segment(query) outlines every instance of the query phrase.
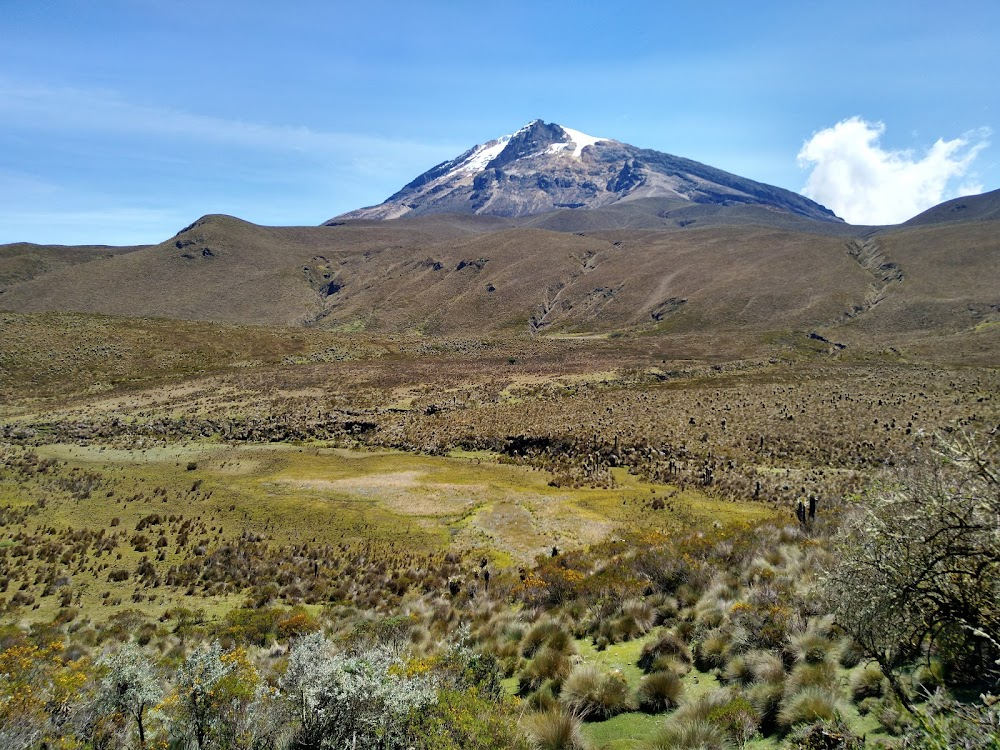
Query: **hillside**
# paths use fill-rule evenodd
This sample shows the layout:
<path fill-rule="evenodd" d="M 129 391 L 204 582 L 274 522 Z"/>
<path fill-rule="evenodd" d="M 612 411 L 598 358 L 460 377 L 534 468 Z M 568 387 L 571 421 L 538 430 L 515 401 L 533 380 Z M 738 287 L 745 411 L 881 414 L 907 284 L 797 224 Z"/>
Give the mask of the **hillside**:
<path fill-rule="evenodd" d="M 0 291 L 0 309 L 17 312 L 71 311 L 103 314 L 442 335 L 489 331 L 518 333 L 734 333 L 749 342 L 769 332 L 837 327 L 858 342 L 915 331 L 951 333 L 992 324 L 1000 315 L 995 289 L 1000 288 L 1000 238 L 997 221 L 965 221 L 876 229 L 813 221 L 758 207 L 679 207 L 649 199 L 588 212 L 566 211 L 519 219 L 444 215 L 380 222 L 349 222 L 335 226 L 285 228 L 263 227 L 225 216 L 206 216 L 165 243 L 120 253 L 80 251 L 87 263 L 55 265 Z"/>
<path fill-rule="evenodd" d="M 975 221 L 993 221 L 1000 220 L 1000 190 L 996 190 L 978 195 L 965 196 L 944 202 L 925 211 L 900 225 L 904 227 L 920 226 L 950 222 Z"/>

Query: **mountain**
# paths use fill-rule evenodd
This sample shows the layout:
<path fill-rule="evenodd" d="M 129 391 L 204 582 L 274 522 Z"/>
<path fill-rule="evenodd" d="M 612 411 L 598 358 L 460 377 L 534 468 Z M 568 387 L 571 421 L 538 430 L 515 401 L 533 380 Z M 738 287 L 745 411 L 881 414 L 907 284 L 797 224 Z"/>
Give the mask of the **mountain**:
<path fill-rule="evenodd" d="M 0 246 L 0 309 L 13 313 L 71 312 L 437 336 L 635 336 L 683 346 L 697 338 L 703 351 L 718 352 L 726 341 L 746 353 L 807 339 L 810 346 L 886 351 L 916 340 L 963 357 L 995 360 L 1000 347 L 1000 192 L 949 201 L 897 226 L 853 227 L 802 196 L 740 178 L 695 162 L 602 139 L 536 120 L 513 134 L 479 146 L 421 176 L 381 206 L 355 211 L 315 227 L 263 227 L 230 216 L 207 215 L 160 244 L 136 248 Z"/>
<path fill-rule="evenodd" d="M 534 120 L 515 132 L 476 146 L 454 159 L 438 165 L 419 176 L 380 205 L 355 210 L 331 219 L 327 224 L 356 219 L 380 220 L 445 213 L 522 217 L 564 209 L 594 209 L 643 198 L 668 198 L 684 204 L 705 204 L 721 206 L 756 205 L 822 221 L 842 223 L 831 211 L 796 193 L 740 177 L 691 160 L 602 138 L 594 137 L 560 125 Z"/>

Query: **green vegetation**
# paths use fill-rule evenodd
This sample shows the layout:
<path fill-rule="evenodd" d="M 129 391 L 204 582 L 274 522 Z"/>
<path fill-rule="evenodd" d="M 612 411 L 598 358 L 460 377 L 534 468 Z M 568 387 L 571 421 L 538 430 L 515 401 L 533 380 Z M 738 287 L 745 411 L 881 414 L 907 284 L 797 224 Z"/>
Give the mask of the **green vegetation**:
<path fill-rule="evenodd" d="M 812 343 L 788 362 L 652 363 L 635 339 L 620 340 L 540 340 L 523 343 L 373 338 L 324 332 L 141 321 L 130 334 L 114 318 L 10 316 L 18 335 L 0 342 L 7 380 L 0 429 L 0 744 L 6 747 L 151 748 L 357 747 L 494 750 L 539 748 L 798 747 L 983 747 L 996 716 L 997 602 L 995 399 L 997 371 L 907 364 L 896 359 L 831 363 Z M 44 372 L 35 329 L 46 350 L 77 364 Z M 152 339 L 144 360 L 138 340 Z"/>

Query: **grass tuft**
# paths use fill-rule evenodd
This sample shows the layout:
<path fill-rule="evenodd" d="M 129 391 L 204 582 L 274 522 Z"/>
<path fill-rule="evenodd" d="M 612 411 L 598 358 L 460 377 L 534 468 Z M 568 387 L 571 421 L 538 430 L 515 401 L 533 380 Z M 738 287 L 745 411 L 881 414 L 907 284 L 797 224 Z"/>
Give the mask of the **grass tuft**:
<path fill-rule="evenodd" d="M 641 681 L 637 691 L 637 702 L 640 709 L 648 713 L 661 713 L 678 706 L 684 691 L 683 683 L 678 675 L 670 671 L 658 671 L 645 676 Z"/>

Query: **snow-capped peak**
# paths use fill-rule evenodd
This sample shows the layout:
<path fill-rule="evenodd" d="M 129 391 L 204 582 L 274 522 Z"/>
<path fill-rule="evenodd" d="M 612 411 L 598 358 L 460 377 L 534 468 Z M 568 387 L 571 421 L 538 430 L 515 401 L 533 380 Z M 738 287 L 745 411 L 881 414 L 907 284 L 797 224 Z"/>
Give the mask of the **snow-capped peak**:
<path fill-rule="evenodd" d="M 543 120 L 537 119 L 528 123 L 513 133 L 503 135 L 498 138 L 475 147 L 466 159 L 453 168 L 449 174 L 470 173 L 477 173 L 484 170 L 491 161 L 500 155 L 511 141 L 537 125 L 543 124 Z M 537 154 L 552 154 L 572 149 L 572 156 L 580 158 L 585 147 L 608 139 L 595 137 L 561 125 L 557 125 L 567 139 L 566 141 L 553 143 Z"/>

